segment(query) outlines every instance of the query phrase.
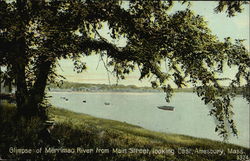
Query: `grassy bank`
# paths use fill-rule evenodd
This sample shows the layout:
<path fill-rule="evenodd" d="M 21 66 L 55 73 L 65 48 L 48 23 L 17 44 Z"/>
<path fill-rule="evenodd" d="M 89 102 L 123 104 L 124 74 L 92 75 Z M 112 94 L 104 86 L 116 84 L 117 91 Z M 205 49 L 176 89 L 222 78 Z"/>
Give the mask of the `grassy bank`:
<path fill-rule="evenodd" d="M 10 153 L 9 150 L 10 147 L 25 148 L 35 149 L 39 148 L 37 143 L 38 139 L 37 135 L 43 124 L 39 119 L 35 118 L 28 120 L 23 119 L 19 120 L 14 119 L 15 113 L 15 107 L 12 105 L 5 105 L 0 107 L 1 113 L 1 135 L 0 152 L 2 158 L 23 159 L 28 158 L 32 160 L 56 160 L 60 161 L 65 160 L 89 160 L 93 161 L 105 160 L 109 161 L 113 160 L 126 161 L 134 160 L 135 161 L 142 160 L 155 161 L 159 160 L 182 161 L 210 161 L 214 160 L 223 161 L 235 160 L 240 156 L 246 157 L 246 155 L 250 153 L 250 150 L 245 148 L 230 144 L 226 144 L 219 142 L 187 136 L 161 133 L 147 130 L 140 127 L 116 121 L 104 119 L 96 118 L 88 115 L 75 113 L 70 111 L 56 108 L 51 108 L 48 115 L 55 120 L 57 124 L 53 132 L 53 137 L 61 140 L 61 145 L 54 148 L 60 148 L 54 153 L 35 153 L 30 154 Z M 215 154 L 211 154 L 210 152 L 218 153 L 221 151 L 223 155 Z M 231 152 L 238 152 L 238 155 L 229 153 Z M 67 152 L 63 151 L 63 153 L 60 149 L 68 150 Z M 75 153 L 69 153 L 70 150 Z"/>

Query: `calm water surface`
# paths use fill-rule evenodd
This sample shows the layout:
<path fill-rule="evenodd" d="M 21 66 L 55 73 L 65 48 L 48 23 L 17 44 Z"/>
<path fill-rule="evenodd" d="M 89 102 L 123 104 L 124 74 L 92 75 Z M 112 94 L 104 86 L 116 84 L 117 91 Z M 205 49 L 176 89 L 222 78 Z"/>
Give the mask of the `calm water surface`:
<path fill-rule="evenodd" d="M 172 98 L 171 103 L 167 104 L 164 98 L 165 97 L 164 93 L 91 93 L 69 92 L 50 92 L 51 97 L 50 102 L 57 107 L 68 109 L 77 112 L 83 113 L 102 118 L 105 118 L 129 123 L 143 127 L 151 130 L 169 133 L 181 134 L 204 138 L 207 138 L 215 140 L 223 140 L 214 132 L 215 126 L 215 119 L 208 115 L 210 107 L 202 102 L 199 97 L 192 93 L 176 93 Z M 239 138 L 231 137 L 229 142 L 247 147 L 250 147 L 249 134 L 249 105 L 242 97 L 238 97 L 233 101 L 235 116 L 234 116 L 239 132 Z M 156 107 L 162 105 L 170 105 L 175 107 L 175 111 L 169 111 L 161 110 Z M 62 98 L 62 97 L 68 98 L 68 101 Z M 105 106 L 105 102 L 111 104 Z"/>

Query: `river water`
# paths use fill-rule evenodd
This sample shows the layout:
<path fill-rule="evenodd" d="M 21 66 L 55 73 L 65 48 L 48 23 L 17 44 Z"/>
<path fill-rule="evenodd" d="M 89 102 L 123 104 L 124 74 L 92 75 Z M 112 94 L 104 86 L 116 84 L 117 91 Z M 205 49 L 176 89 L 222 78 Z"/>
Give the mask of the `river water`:
<path fill-rule="evenodd" d="M 62 108 L 68 109 L 72 111 L 88 114 L 97 117 L 121 121 L 137 125 L 150 130 L 169 133 L 181 134 L 216 140 L 223 140 L 214 132 L 215 126 L 215 119 L 208 115 L 210 107 L 202 102 L 199 97 L 192 93 L 176 93 L 172 98 L 169 104 L 166 103 L 164 97 L 165 97 L 164 93 L 116 93 L 112 92 L 108 93 L 100 92 L 101 93 L 65 92 L 50 92 L 49 95 L 51 95 L 50 101 L 52 105 Z M 239 133 L 239 137 L 230 137 L 229 142 L 250 148 L 249 131 L 249 105 L 246 100 L 237 96 L 233 102 L 235 115 L 234 116 Z M 175 107 L 175 111 L 167 111 L 158 109 L 157 107 L 162 105 L 170 105 Z"/>

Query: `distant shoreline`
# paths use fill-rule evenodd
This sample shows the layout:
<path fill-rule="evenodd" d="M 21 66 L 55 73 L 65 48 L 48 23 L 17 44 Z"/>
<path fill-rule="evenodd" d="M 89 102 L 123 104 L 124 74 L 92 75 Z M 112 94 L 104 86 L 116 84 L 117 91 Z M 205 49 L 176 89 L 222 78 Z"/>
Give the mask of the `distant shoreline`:
<path fill-rule="evenodd" d="M 134 85 L 124 85 L 120 84 L 116 85 L 100 84 L 92 84 L 82 83 L 68 82 L 66 81 L 61 84 L 62 85 L 50 84 L 49 87 L 51 90 L 52 91 L 73 91 L 92 92 L 131 92 L 135 92 L 139 93 L 144 92 L 154 93 L 163 92 L 162 88 L 143 87 L 139 87 Z M 176 92 L 193 92 L 193 88 L 184 88 L 180 89 L 173 89 L 175 93 Z"/>
<path fill-rule="evenodd" d="M 74 93 L 78 94 L 82 93 L 93 94 L 139 94 L 144 95 L 151 94 L 160 93 L 164 93 L 163 91 L 155 92 L 144 92 L 132 91 L 128 92 L 110 91 L 47 91 L 50 93 Z"/>
<path fill-rule="evenodd" d="M 64 84 L 59 85 L 51 84 L 48 86 L 50 92 L 75 92 L 102 93 L 164 93 L 163 89 L 159 88 L 145 87 L 138 87 L 134 85 L 117 85 L 97 84 L 88 84 L 84 83 L 66 82 L 66 81 L 62 83 Z M 195 88 L 191 87 L 189 88 L 173 88 L 173 92 L 176 93 L 180 92 L 187 93 L 195 93 Z M 243 95 L 244 91 L 244 89 L 242 88 L 237 88 L 236 95 Z"/>

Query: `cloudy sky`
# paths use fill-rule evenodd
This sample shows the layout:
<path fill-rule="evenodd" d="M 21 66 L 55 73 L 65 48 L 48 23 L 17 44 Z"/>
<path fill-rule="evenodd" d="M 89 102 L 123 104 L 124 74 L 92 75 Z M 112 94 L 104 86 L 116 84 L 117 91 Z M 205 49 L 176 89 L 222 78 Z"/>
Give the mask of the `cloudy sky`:
<path fill-rule="evenodd" d="M 217 4 L 216 2 L 212 1 L 203 1 L 201 2 L 193 2 L 191 7 L 196 13 L 205 17 L 205 19 L 208 23 L 209 28 L 212 30 L 213 34 L 217 35 L 220 40 L 222 40 L 226 37 L 230 37 L 234 39 L 246 39 L 245 44 L 249 51 L 249 34 L 250 36 L 249 29 L 249 16 L 250 12 L 249 9 L 249 5 L 245 7 L 244 12 L 234 17 L 227 17 L 225 13 L 214 14 L 213 10 Z M 73 63 L 68 60 L 61 60 L 60 63 L 61 68 L 57 68 L 57 72 L 65 76 L 67 81 L 76 82 L 86 83 L 115 84 L 117 80 L 110 74 L 108 74 L 102 62 L 99 63 L 100 58 L 97 56 L 91 56 L 84 58 L 84 62 L 86 62 L 88 69 L 85 71 L 79 74 L 73 71 Z M 129 75 L 125 80 L 119 81 L 119 84 L 131 85 L 132 84 L 139 86 L 147 86 L 151 85 L 149 80 L 138 81 L 139 75 L 138 71 Z M 172 12 L 179 10 L 185 9 L 187 7 L 180 5 L 176 2 L 175 6 L 172 8 Z M 232 76 L 234 69 L 227 69 L 224 73 L 224 75 L 229 77 Z M 104 26 L 102 33 L 104 37 L 107 30 Z M 126 42 L 121 39 L 120 44 L 122 45 Z"/>

